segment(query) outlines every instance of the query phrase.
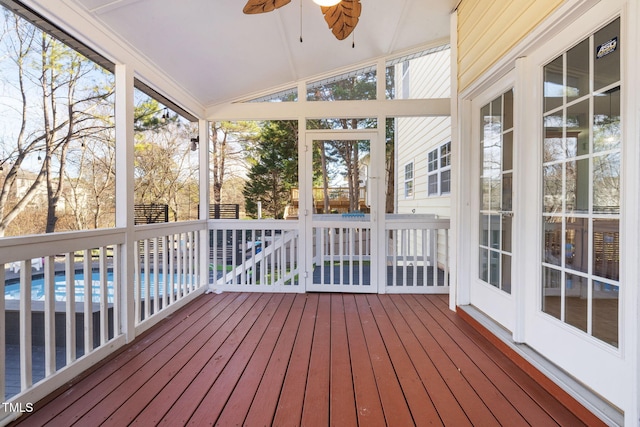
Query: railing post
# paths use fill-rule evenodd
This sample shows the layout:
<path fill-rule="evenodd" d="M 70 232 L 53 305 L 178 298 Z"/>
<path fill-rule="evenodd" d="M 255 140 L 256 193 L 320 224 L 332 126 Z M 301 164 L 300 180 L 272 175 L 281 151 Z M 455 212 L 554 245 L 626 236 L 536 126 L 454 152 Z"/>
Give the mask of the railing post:
<path fill-rule="evenodd" d="M 116 171 L 116 226 L 125 229 L 125 242 L 121 246 L 118 259 L 114 259 L 114 263 L 119 263 L 120 276 L 118 281 L 121 288 L 120 295 L 121 299 L 120 324 L 127 342 L 131 342 L 135 337 L 134 287 L 133 287 L 135 242 L 133 209 L 134 205 L 134 193 L 133 189 L 134 175 L 134 143 L 134 96 L 134 78 L 133 67 L 117 63 L 115 73 L 116 84 L 115 99 L 116 106 L 115 110 L 116 162 L 117 166 Z"/>
<path fill-rule="evenodd" d="M 208 227 L 210 202 L 209 191 L 209 137 L 210 126 L 208 120 L 199 120 L 199 168 L 199 198 L 200 202 L 199 211 L 199 218 L 203 225 L 200 231 L 199 246 L 199 285 L 203 286 L 210 285 L 209 280 L 209 253 L 210 249 L 209 242 L 209 232 Z"/>

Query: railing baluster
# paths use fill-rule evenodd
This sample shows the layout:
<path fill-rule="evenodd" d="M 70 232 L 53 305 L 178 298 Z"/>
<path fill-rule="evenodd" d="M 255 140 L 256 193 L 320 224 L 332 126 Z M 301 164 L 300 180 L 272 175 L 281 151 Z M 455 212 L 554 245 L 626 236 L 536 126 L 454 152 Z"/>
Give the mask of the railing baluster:
<path fill-rule="evenodd" d="M 31 271 L 32 265 L 30 260 L 21 261 L 20 278 L 20 350 L 21 390 L 25 390 L 32 385 L 32 321 L 31 298 L 31 288 L 32 284 Z"/>
<path fill-rule="evenodd" d="M 175 275 L 175 260 L 176 256 L 175 249 L 175 244 L 176 240 L 175 238 L 175 234 L 170 234 L 169 257 L 169 277 L 170 289 L 171 289 L 169 297 L 170 304 L 174 303 L 177 297 L 176 292 L 177 294 Z"/>
<path fill-rule="evenodd" d="M 449 259 L 449 230 L 445 228 L 444 233 L 445 245 L 443 265 L 444 271 L 444 281 L 443 286 L 449 286 L 449 263 L 448 265 Z"/>
<path fill-rule="evenodd" d="M 92 254 L 90 249 L 85 249 L 83 252 L 83 266 L 84 288 L 84 355 L 89 354 L 94 349 L 93 334 L 93 320 L 92 281 Z"/>
<path fill-rule="evenodd" d="M 99 250 L 99 274 L 100 296 L 100 313 L 101 341 L 101 345 L 104 345 L 109 339 L 108 304 L 108 290 L 107 259 L 107 249 L 105 246 L 101 246 Z"/>
<path fill-rule="evenodd" d="M 149 261 L 150 254 L 149 243 L 149 239 L 145 239 L 143 244 L 144 267 L 144 279 L 143 283 L 144 289 L 142 301 L 144 305 L 144 319 L 148 319 L 150 315 L 150 273 L 150 259 Z"/>
<path fill-rule="evenodd" d="M 120 280 L 121 270 L 122 245 L 117 244 L 113 246 L 113 278 L 112 276 L 113 285 L 112 289 L 113 295 L 113 336 L 116 337 L 120 335 L 121 331 L 121 292 L 120 294 L 121 286 Z"/>
<path fill-rule="evenodd" d="M 66 360 L 68 365 L 76 360 L 76 328 L 75 305 L 75 279 L 74 252 L 66 253 L 65 261 L 66 295 Z"/>
<path fill-rule="evenodd" d="M 414 228 L 412 231 L 413 233 L 413 254 L 412 252 L 413 258 L 413 286 L 418 286 L 418 230 Z"/>
<path fill-rule="evenodd" d="M 159 238 L 155 237 L 153 240 L 153 295 L 151 296 L 153 299 L 154 314 L 159 311 L 159 294 L 160 296 L 159 287 L 159 259 L 161 255 L 159 245 Z M 151 272 L 148 273 L 151 274 Z"/>
<path fill-rule="evenodd" d="M 135 323 L 140 323 L 142 314 L 141 307 L 141 294 L 142 290 L 141 269 L 140 256 L 141 258 L 140 249 L 140 243 L 142 242 L 136 241 L 134 247 L 135 245 L 134 264 L 134 299 L 135 319 Z"/>
<path fill-rule="evenodd" d="M 423 286 L 429 286 L 428 275 L 428 255 L 429 233 L 429 229 L 421 229 L 422 241 L 422 250 L 421 248 L 422 255 L 423 273 L 422 278 L 423 282 Z"/>
<path fill-rule="evenodd" d="M 56 370 L 56 345 L 55 322 L 55 283 L 54 256 L 47 256 L 44 260 L 44 282 L 45 304 L 44 324 L 45 330 L 45 376 L 51 376 Z M 3 302 L 0 306 L 0 311 L 5 308 Z M 4 279 L 0 277 L 0 282 L 4 283 Z M 0 299 L 5 297 L 3 291 Z M 0 339 L 4 338 L 4 333 L 2 333 Z M 4 370 L 0 369 L 0 372 L 5 372 Z M 5 316 L 0 316 L 2 320 Z M 3 268 L 1 272 L 5 272 Z"/>
<path fill-rule="evenodd" d="M 270 261 L 271 279 L 269 283 L 268 284 L 273 286 L 276 282 L 275 258 L 276 244 L 276 240 L 275 229 L 271 229 L 271 245 L 272 247 L 270 253 Z"/>

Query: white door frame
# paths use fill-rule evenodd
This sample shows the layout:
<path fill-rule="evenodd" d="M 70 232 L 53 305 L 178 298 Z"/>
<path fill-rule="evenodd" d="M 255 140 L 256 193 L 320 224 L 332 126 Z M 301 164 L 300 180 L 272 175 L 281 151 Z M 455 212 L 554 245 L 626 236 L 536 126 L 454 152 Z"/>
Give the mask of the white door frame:
<path fill-rule="evenodd" d="M 360 223 L 364 228 L 370 228 L 371 250 L 371 259 L 369 267 L 370 286 L 356 285 L 330 284 L 314 284 L 314 267 L 313 263 L 314 249 L 311 243 L 302 248 L 305 265 L 305 290 L 310 291 L 345 292 L 359 292 L 376 293 L 384 289 L 384 277 L 377 272 L 380 263 L 375 261 L 380 258 L 380 229 L 384 230 L 384 213 L 384 206 L 378 195 L 381 178 L 384 179 L 384 146 L 379 146 L 377 129 L 367 130 L 308 130 L 305 134 L 303 166 L 300 170 L 300 188 L 305 190 L 300 192 L 300 206 L 305 208 L 300 212 L 301 229 L 304 234 L 304 242 L 314 242 L 314 224 L 333 226 L 337 229 L 349 229 Z M 313 160 L 313 142 L 320 140 L 366 140 L 370 142 L 370 159 L 369 192 L 371 212 L 362 218 L 354 218 L 350 219 L 332 218 L 330 223 L 313 219 L 313 203 L 311 191 L 312 186 Z"/>
<path fill-rule="evenodd" d="M 515 307 L 516 281 L 512 280 L 513 285 L 511 293 L 507 293 L 479 279 L 479 240 L 480 230 L 478 216 L 480 209 L 480 199 L 478 179 L 480 175 L 479 153 L 480 129 L 480 111 L 482 107 L 515 86 L 515 71 L 511 70 L 508 74 L 479 94 L 471 101 L 472 115 L 472 136 L 469 149 L 472 158 L 470 174 L 471 202 L 471 231 L 470 235 L 471 257 L 471 272 L 469 292 L 469 303 L 473 305 L 491 317 L 510 331 L 514 331 L 516 324 L 516 312 Z M 520 229 L 516 228 L 515 223 L 519 213 L 517 209 L 517 193 L 516 188 L 519 172 L 516 160 L 519 134 L 514 114 L 513 152 L 513 218 L 512 267 L 516 265 L 518 258 L 513 245 L 517 240 Z M 517 95 L 514 89 L 514 113 Z"/>

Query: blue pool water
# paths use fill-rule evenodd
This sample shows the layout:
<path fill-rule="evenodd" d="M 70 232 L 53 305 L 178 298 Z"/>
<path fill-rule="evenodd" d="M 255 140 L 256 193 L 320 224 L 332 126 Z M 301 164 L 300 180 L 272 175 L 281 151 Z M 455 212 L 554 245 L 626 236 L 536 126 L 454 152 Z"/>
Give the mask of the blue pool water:
<path fill-rule="evenodd" d="M 84 302 L 85 298 L 85 282 L 83 272 L 74 274 L 75 302 Z M 66 280 L 64 275 L 56 275 L 54 282 L 54 293 L 56 301 L 66 301 Z M 39 300 L 44 301 L 45 297 L 44 292 L 44 277 L 32 279 L 32 300 Z M 93 272 L 91 279 L 92 283 L 91 292 L 91 297 L 93 302 L 99 303 L 101 299 L 100 278 L 99 273 Z M 20 283 L 5 284 L 5 300 L 20 300 Z M 112 303 L 114 299 L 113 278 L 113 274 L 111 271 L 107 273 L 107 302 Z M 158 278 L 158 295 L 164 295 L 165 289 L 163 275 L 159 273 Z M 155 278 L 154 273 L 149 273 L 149 281 L 151 285 L 149 291 L 151 297 L 155 296 Z M 146 279 L 143 272 L 140 278 L 143 295 L 146 283 Z"/>

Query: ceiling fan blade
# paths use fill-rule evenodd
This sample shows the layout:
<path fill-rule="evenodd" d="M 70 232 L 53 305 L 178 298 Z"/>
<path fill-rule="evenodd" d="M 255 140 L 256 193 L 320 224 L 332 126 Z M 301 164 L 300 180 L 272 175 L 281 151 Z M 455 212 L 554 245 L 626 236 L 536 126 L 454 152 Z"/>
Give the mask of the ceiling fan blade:
<path fill-rule="evenodd" d="M 321 7 L 322 12 L 327 23 L 335 36 L 339 40 L 343 40 L 350 35 L 358 23 L 361 12 L 361 5 L 360 0 L 343 0 L 335 6 L 327 7 Z"/>
<path fill-rule="evenodd" d="M 269 12 L 288 4 L 292 0 L 248 0 L 246 4 L 243 9 L 244 14 L 255 14 Z"/>

